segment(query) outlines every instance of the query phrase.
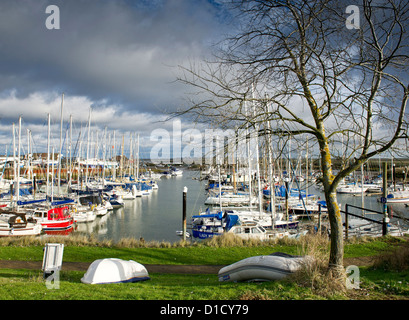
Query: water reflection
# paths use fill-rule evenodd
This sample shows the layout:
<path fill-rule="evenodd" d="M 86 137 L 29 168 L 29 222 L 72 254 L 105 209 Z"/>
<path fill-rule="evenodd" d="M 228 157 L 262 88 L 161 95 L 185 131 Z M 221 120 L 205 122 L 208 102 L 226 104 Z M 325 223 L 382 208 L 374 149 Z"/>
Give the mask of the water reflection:
<path fill-rule="evenodd" d="M 199 173 L 191 171 L 184 171 L 183 176 L 172 177 L 168 179 L 164 178 L 158 181 L 158 189 L 152 191 L 150 195 L 146 195 L 130 200 L 125 200 L 124 207 L 109 211 L 108 214 L 102 217 L 98 217 L 92 222 L 79 224 L 75 233 L 91 234 L 99 239 L 109 239 L 114 241 L 118 241 L 122 238 L 133 238 L 138 239 L 142 238 L 147 241 L 166 241 L 173 242 L 181 240 L 176 234 L 176 230 L 181 230 L 182 226 L 182 195 L 184 186 L 188 186 L 187 209 L 187 215 L 188 217 L 199 212 L 200 208 L 204 208 L 203 204 L 205 199 L 205 183 L 191 178 L 198 177 Z"/>
<path fill-rule="evenodd" d="M 193 215 L 205 210 L 204 202 L 206 198 L 206 182 L 195 179 L 199 177 L 199 172 L 185 170 L 182 176 L 162 179 L 158 181 L 159 190 L 153 190 L 151 194 L 131 200 L 125 200 L 124 207 L 110 211 L 105 216 L 97 217 L 94 222 L 78 224 L 75 233 L 92 234 L 97 238 L 118 241 L 122 238 L 142 238 L 148 241 L 167 241 L 172 242 L 179 241 L 180 237 L 176 235 L 176 230 L 182 230 L 182 196 L 184 186 L 188 187 L 187 202 L 187 219 Z M 346 203 L 361 207 L 363 203 L 365 208 L 371 209 L 383 213 L 383 205 L 378 201 L 379 195 L 364 195 L 363 199 L 360 195 L 338 194 L 337 198 L 341 206 L 341 210 L 345 210 Z M 391 222 L 397 221 L 397 216 L 403 216 L 408 222 L 409 214 L 408 208 L 403 204 L 388 205 Z M 309 192 L 317 195 L 324 199 L 322 192 L 317 187 L 310 187 Z M 373 219 L 381 219 L 383 215 L 366 212 L 367 216 Z M 361 210 L 350 208 L 351 213 L 362 215 Z M 406 220 L 399 219 L 401 225 Z"/>

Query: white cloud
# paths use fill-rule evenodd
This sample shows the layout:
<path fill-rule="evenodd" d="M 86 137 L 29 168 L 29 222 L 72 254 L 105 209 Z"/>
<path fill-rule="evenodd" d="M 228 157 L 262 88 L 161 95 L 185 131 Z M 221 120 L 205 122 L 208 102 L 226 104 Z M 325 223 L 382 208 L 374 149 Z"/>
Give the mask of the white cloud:
<path fill-rule="evenodd" d="M 89 107 L 92 106 L 92 128 L 100 130 L 107 126 L 109 130 L 143 132 L 147 135 L 156 127 L 170 128 L 171 124 L 157 123 L 164 119 L 163 110 L 170 110 L 178 106 L 185 90 L 175 82 L 176 65 L 205 56 L 209 50 L 207 46 L 221 30 L 215 9 L 207 0 L 109 1 L 97 1 L 28 0 L 23 2 L 3 0 L 0 5 L 0 136 L 9 137 L 12 122 L 16 123 L 21 114 L 24 127 L 30 128 L 39 146 L 45 146 L 47 113 L 51 113 L 53 137 L 59 137 L 61 94 L 65 91 L 64 108 L 64 124 L 72 113 L 75 126 L 78 130 L 87 123 Z M 48 30 L 45 26 L 46 14 L 45 9 L 50 3 L 60 7 L 60 30 Z"/>

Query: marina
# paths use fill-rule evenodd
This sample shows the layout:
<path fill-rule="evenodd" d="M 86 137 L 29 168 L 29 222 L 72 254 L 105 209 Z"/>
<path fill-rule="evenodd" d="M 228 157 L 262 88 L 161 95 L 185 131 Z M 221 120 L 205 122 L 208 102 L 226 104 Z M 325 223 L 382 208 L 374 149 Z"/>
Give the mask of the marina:
<path fill-rule="evenodd" d="M 188 0 L 24 1 L 1 0 L 0 95 L 0 299 L 10 305 L 10 301 L 50 300 L 54 301 L 129 300 L 131 308 L 153 315 L 209 316 L 277 314 L 270 301 L 263 311 L 261 301 L 328 300 L 397 300 L 409 298 L 409 45 L 409 0 L 343 1 Z M 286 304 L 281 311 L 294 313 Z M 305 318 L 306 307 L 297 309 Z"/>
<path fill-rule="evenodd" d="M 309 232 L 328 232 L 340 242 L 341 233 L 338 209 L 344 215 L 346 227 L 351 234 L 380 229 L 353 220 L 364 218 L 365 222 L 381 226 L 383 236 L 389 231 L 397 235 L 407 233 L 407 209 L 409 194 L 406 184 L 407 163 L 400 166 L 402 186 L 397 186 L 397 180 L 380 182 L 380 164 L 395 160 L 407 162 L 407 138 L 405 126 L 407 86 L 403 84 L 402 101 L 396 105 L 396 115 L 386 117 L 383 108 L 371 105 L 384 95 L 395 98 L 396 92 L 385 93 L 396 85 L 401 87 L 400 75 L 388 77 L 392 84 L 369 84 L 365 79 L 378 78 L 378 65 L 400 62 L 400 40 L 386 54 L 391 57 L 378 61 L 368 52 L 373 67 L 367 67 L 367 59 L 349 64 L 355 59 L 346 59 L 345 73 L 365 70 L 360 85 L 347 86 L 351 92 L 338 92 L 334 89 L 345 85 L 344 73 L 331 63 L 322 63 L 323 71 L 315 66 L 320 57 L 298 61 L 284 39 L 271 34 L 270 22 L 260 17 L 269 17 L 272 9 L 263 3 L 260 8 L 257 36 L 247 42 L 246 28 L 233 28 L 232 37 L 225 38 L 217 27 L 217 43 L 225 45 L 207 48 L 208 41 L 201 38 L 200 60 L 205 64 L 207 54 L 216 58 L 215 70 L 184 64 L 186 58 L 195 56 L 188 45 L 182 47 L 181 64 L 172 60 L 174 49 L 155 47 L 168 42 L 155 39 L 156 44 L 145 47 L 146 52 L 168 52 L 155 58 L 138 52 L 133 32 L 124 33 L 122 28 L 113 29 L 125 38 L 123 42 L 109 36 L 100 46 L 89 46 L 89 37 L 68 37 L 84 41 L 85 52 L 66 54 L 77 45 L 56 39 L 63 50 L 49 60 L 66 57 L 47 71 L 39 57 L 54 50 L 36 53 L 29 74 L 33 76 L 32 83 L 47 84 L 40 90 L 30 87 L 20 55 L 19 37 L 9 36 L 10 54 L 4 61 L 16 59 L 14 83 L 4 88 L 3 109 L 13 111 L 4 116 L 0 182 L 1 236 L 37 235 L 41 225 L 41 234 L 86 234 L 115 241 L 128 237 L 150 241 L 201 240 L 228 233 L 247 239 L 297 238 Z M 344 48 L 316 48 L 317 40 L 306 46 L 302 38 L 294 43 L 304 58 L 313 52 L 327 52 L 328 62 L 338 60 L 341 51 L 354 55 Z M 47 6 L 46 31 L 59 28 L 59 6 Z M 141 35 L 155 27 L 132 19 L 132 28 L 144 30 Z M 137 13 L 142 7 L 148 15 L 163 9 L 156 5 L 131 8 Z M 237 8 L 244 16 L 255 14 L 241 3 Z M 279 4 L 273 9 L 284 13 L 293 3 Z M 331 40 L 317 43 L 331 44 L 333 31 L 317 33 Z M 272 57 L 286 57 L 279 64 L 265 65 Z M 287 29 L 287 21 L 278 14 L 276 24 Z M 108 35 L 104 21 L 94 32 Z M 210 2 L 212 22 L 219 5 Z M 83 36 L 82 30 L 73 28 L 64 31 Z M 85 75 L 75 76 L 65 70 L 84 71 Z M 59 69 L 62 76 L 54 83 L 52 76 Z M 176 74 L 162 67 L 166 66 L 178 66 Z M 269 36 L 275 45 L 262 48 Z M 333 84 L 329 85 L 326 79 L 329 74 L 334 74 Z M 318 29 L 322 28 L 321 21 L 312 13 Z M 302 26 L 296 14 L 292 26 Z M 215 24 L 230 29 L 222 19 Z M 119 50 L 119 55 L 109 51 L 109 45 Z M 328 215 L 332 220 L 333 233 L 328 227 Z M 64 67 L 68 55 L 73 65 Z M 102 20 L 116 22 L 109 14 Z M 304 34 L 304 30 L 294 30 L 294 35 Z M 197 42 L 196 36 L 191 36 L 190 45 Z M 389 169 L 394 176 L 396 169 L 393 164 Z M 247 49 L 236 55 L 239 46 Z M 340 36 L 346 29 L 341 22 Z M 377 126 L 379 121 L 394 122 Z M 381 128 L 391 129 L 387 135 Z M 237 83 L 226 79 L 241 79 Z M 388 39 L 390 34 L 378 37 Z"/>
<path fill-rule="evenodd" d="M 155 185 L 147 193 L 123 199 L 120 205 L 110 205 L 108 196 L 98 198 L 98 193 L 78 196 L 79 201 L 74 207 L 74 200 L 60 200 L 60 205 L 51 210 L 38 200 L 26 205 L 20 206 L 20 210 L 29 206 L 35 208 L 29 216 L 29 226 L 33 227 L 32 223 L 36 221 L 42 226 L 41 236 L 78 234 L 87 235 L 103 240 L 119 241 L 124 238 L 132 238 L 147 241 L 179 242 L 183 237 L 183 194 L 186 190 L 186 214 L 187 226 L 185 238 L 190 241 L 197 241 L 223 234 L 223 231 L 229 231 L 244 238 L 269 239 L 294 235 L 298 236 L 307 233 L 305 227 L 309 226 L 310 231 L 318 228 L 317 207 L 321 210 L 322 218 L 320 222 L 323 226 L 327 225 L 325 202 L 319 187 L 313 183 L 308 186 L 309 194 L 302 202 L 298 196 L 288 201 L 288 215 L 283 217 L 284 211 L 277 208 L 273 229 L 271 224 L 272 218 L 270 209 L 265 205 L 269 203 L 269 193 L 265 192 L 263 199 L 263 215 L 254 201 L 248 206 L 234 201 L 229 205 L 224 202 L 210 206 L 205 202 L 210 196 L 218 200 L 217 194 L 218 186 L 213 180 L 203 177 L 203 171 L 183 166 L 175 175 L 168 175 L 166 171 L 152 175 L 154 179 L 145 178 L 147 185 Z M 346 193 L 340 192 L 337 197 L 343 212 L 346 204 L 350 205 L 349 212 L 382 221 L 383 203 L 381 203 L 379 193 Z M 404 202 L 388 203 L 388 212 L 392 229 L 404 233 L 408 229 L 409 209 Z M 349 219 L 349 229 L 354 226 L 360 230 L 371 230 L 370 226 L 361 219 Z M 222 189 L 227 193 L 233 191 L 225 178 Z M 116 186 L 116 194 L 129 190 Z M 377 230 L 377 234 L 381 236 L 382 228 L 372 226 L 372 230 Z M 11 230 L 8 234 L 3 227 L 1 236 L 12 235 Z M 349 236 L 358 235 L 356 231 L 350 230 Z M 227 216 L 231 225 L 227 228 L 225 224 Z M 18 235 L 19 231 L 16 227 L 13 234 Z M 42 193 L 37 193 L 37 199 L 42 197 Z M 357 208 L 366 207 L 366 212 Z M 40 235 L 38 226 L 35 234 Z M 248 200 L 248 194 L 244 193 L 244 197 Z M 21 228 L 20 234 L 26 235 Z M 3 219 L 7 212 L 2 212 Z M 289 194 L 296 192 L 293 188 Z M 65 217 L 69 212 L 73 215 Z M 204 224 L 208 226 L 205 232 Z"/>

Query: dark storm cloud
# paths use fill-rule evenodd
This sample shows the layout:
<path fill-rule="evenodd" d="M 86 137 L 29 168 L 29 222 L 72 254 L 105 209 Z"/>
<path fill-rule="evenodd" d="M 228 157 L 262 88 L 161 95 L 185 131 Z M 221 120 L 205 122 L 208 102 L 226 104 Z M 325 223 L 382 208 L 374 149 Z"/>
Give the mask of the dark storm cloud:
<path fill-rule="evenodd" d="M 206 47 L 220 28 L 214 18 L 215 7 L 206 1 L 177 0 L 161 1 L 102 1 L 98 0 L 76 1 L 40 1 L 36 0 L 14 1 L 5 1 L 0 2 L 0 94 L 14 91 L 16 98 L 25 98 L 36 92 L 64 92 L 68 95 L 85 96 L 94 102 L 95 107 L 103 108 L 105 104 L 115 104 L 118 112 L 128 111 L 157 113 L 176 104 L 182 92 L 176 84 L 172 84 L 176 65 L 205 54 Z M 52 4 L 60 8 L 60 30 L 48 30 L 44 24 L 48 16 L 45 12 L 46 7 Z"/>

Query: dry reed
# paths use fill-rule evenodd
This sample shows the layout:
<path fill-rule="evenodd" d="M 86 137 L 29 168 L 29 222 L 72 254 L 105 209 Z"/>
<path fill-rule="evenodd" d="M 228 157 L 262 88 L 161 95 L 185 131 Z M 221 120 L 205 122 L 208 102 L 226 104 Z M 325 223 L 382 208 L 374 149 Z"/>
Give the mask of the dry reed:
<path fill-rule="evenodd" d="M 116 242 L 110 239 L 101 240 L 91 235 L 73 234 L 69 236 L 38 236 L 16 237 L 8 237 L 0 238 L 0 246 L 45 246 L 46 243 L 63 243 L 67 245 L 83 247 L 84 246 L 107 247 L 142 248 L 142 247 L 151 248 L 165 248 L 198 246 L 221 247 L 247 247 L 264 246 L 287 245 L 296 245 L 301 248 L 300 252 L 305 251 L 302 247 L 306 247 L 307 243 L 312 244 L 311 240 L 306 236 L 299 239 L 282 238 L 265 241 L 254 239 L 244 239 L 229 233 L 202 241 L 181 240 L 173 243 L 165 241 L 146 241 L 142 238 L 138 239 L 134 238 L 122 238 Z"/>
<path fill-rule="evenodd" d="M 317 235 L 308 235 L 300 239 L 298 248 L 300 249 L 298 255 L 310 257 L 302 265 L 299 270 L 289 277 L 287 281 L 293 281 L 301 286 L 310 288 L 313 292 L 322 296 L 331 296 L 340 293 L 345 293 L 345 274 L 344 270 L 333 270 L 328 268 L 329 254 L 329 241 L 328 237 Z"/>

